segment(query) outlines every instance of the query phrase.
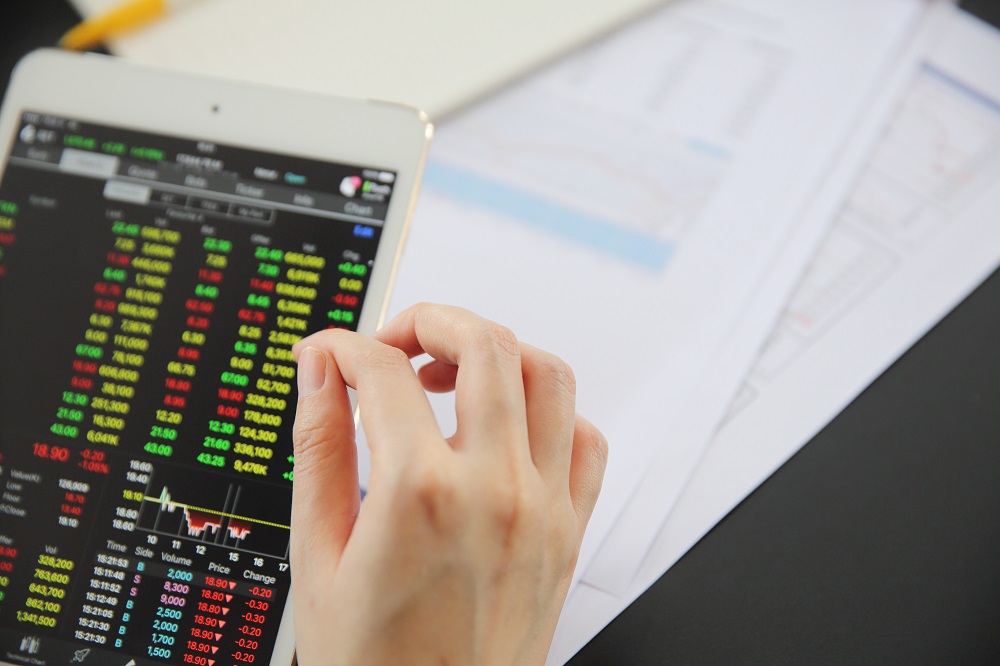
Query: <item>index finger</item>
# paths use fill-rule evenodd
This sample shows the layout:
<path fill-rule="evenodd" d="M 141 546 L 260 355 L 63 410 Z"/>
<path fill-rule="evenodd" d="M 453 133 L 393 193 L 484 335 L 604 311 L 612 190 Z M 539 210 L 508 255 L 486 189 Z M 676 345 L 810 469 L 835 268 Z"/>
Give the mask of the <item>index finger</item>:
<path fill-rule="evenodd" d="M 360 416 L 373 454 L 373 463 L 392 453 L 394 459 L 398 459 L 397 453 L 436 441 L 443 441 L 427 397 L 406 355 L 397 349 L 360 334 L 344 330 L 329 330 L 311 336 L 302 342 L 332 355 L 346 384 L 356 390 Z M 293 351 L 297 355 L 303 348 L 297 344 Z"/>
<path fill-rule="evenodd" d="M 438 360 L 457 366 L 455 399 L 459 441 L 467 435 L 474 441 L 502 443 L 505 450 L 510 451 L 510 442 L 521 442 L 521 452 L 527 453 L 528 434 L 520 346 L 511 331 L 462 308 L 441 305 L 419 304 L 406 309 L 374 335 L 377 339 L 402 350 L 411 358 L 425 352 Z"/>

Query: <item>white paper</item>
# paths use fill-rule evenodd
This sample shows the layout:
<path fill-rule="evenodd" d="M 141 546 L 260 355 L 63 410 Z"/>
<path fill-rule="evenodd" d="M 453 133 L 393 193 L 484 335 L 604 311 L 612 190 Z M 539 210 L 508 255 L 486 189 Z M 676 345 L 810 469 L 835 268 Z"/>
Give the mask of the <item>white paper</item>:
<path fill-rule="evenodd" d="M 691 387 L 684 410 L 690 413 L 735 397 L 735 389 L 750 370 L 755 354 L 760 350 L 795 286 L 788 276 L 801 276 L 817 249 L 829 224 L 834 218 L 884 128 L 886 120 L 911 77 L 913 69 L 939 34 L 943 20 L 952 13 L 951 5 L 946 2 L 927 3 L 919 24 L 906 41 L 906 45 L 878 83 L 879 94 L 870 99 L 857 123 L 842 140 L 845 146 L 837 161 L 836 167 L 824 176 L 822 184 L 800 216 L 806 223 L 798 224 L 786 240 L 784 246 L 748 302 L 743 315 L 724 340 L 708 373 L 715 381 Z M 582 579 L 591 585 L 617 595 L 624 595 L 703 451 L 703 447 L 691 447 L 680 451 L 668 448 L 651 464 L 590 563 Z M 687 418 L 682 424 L 689 439 L 707 443 L 719 422 Z"/>
<path fill-rule="evenodd" d="M 962 12 L 953 12 L 943 39 L 914 75 L 886 133 L 757 365 L 724 426 L 716 435 L 624 598 L 581 583 L 577 586 L 565 608 L 548 663 L 563 663 L 648 587 L 735 506 L 816 433 L 903 352 L 1000 264 L 1000 82 L 1000 71 L 982 64 L 1000 61 L 1000 32 Z"/>
<path fill-rule="evenodd" d="M 904 0 L 857 3 L 747 0 L 739 3 L 679 3 L 440 126 L 391 308 L 394 312 L 418 300 L 460 304 L 510 326 L 521 339 L 561 355 L 577 370 L 580 411 L 604 430 L 613 448 L 605 486 L 581 555 L 581 572 L 649 464 L 667 447 L 692 466 L 743 377 L 736 373 L 721 383 L 709 372 L 719 350 L 791 232 L 805 223 L 818 238 L 827 219 L 803 218 L 802 213 L 882 79 L 882 72 L 895 58 L 925 5 Z M 745 367 L 779 314 L 784 291 L 780 291 L 770 312 L 754 311 L 759 341 L 739 346 Z M 454 416 L 447 398 L 434 401 L 443 429 L 454 428 Z M 685 405 L 683 398 L 700 390 L 707 398 L 697 405 Z M 689 471 L 680 469 L 672 490 L 678 494 Z M 787 270 L 782 288 L 789 291 L 798 274 Z"/>

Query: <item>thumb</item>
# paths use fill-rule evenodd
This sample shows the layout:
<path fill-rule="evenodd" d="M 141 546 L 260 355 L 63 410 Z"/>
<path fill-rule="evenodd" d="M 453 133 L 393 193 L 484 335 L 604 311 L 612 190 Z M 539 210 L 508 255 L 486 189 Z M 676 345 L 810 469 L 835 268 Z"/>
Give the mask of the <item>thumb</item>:
<path fill-rule="evenodd" d="M 353 528 L 360 506 L 360 498 L 353 412 L 343 378 L 333 357 L 314 347 L 308 347 L 298 354 L 298 373 L 299 397 L 293 433 L 295 456 L 295 476 L 293 486 L 291 549 L 292 573 L 309 581 L 317 562 L 327 571 L 338 562 Z"/>

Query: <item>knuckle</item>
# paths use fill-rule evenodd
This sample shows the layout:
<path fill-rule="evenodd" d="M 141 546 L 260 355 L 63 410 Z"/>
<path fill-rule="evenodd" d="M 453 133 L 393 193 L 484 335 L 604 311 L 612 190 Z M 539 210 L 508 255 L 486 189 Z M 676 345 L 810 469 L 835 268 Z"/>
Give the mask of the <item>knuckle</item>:
<path fill-rule="evenodd" d="M 313 417 L 306 409 L 300 409 L 297 414 L 293 426 L 293 442 L 296 450 L 306 451 L 315 448 L 325 439 L 325 430 L 323 421 Z"/>
<path fill-rule="evenodd" d="M 498 534 L 503 536 L 504 540 L 509 540 L 512 535 L 531 529 L 537 521 L 536 508 L 539 503 L 532 501 L 531 492 L 527 485 L 515 478 L 506 483 L 499 482 L 491 484 L 487 490 L 488 496 L 486 504 L 489 508 L 489 518 Z"/>
<path fill-rule="evenodd" d="M 403 367 L 410 367 L 409 360 L 405 353 L 400 349 L 387 345 L 379 344 L 366 349 L 360 353 L 359 364 L 366 369 L 372 371 L 396 371 Z"/>
<path fill-rule="evenodd" d="M 420 301 L 407 308 L 407 311 L 415 313 L 427 313 L 439 309 L 439 305 L 426 301 Z"/>
<path fill-rule="evenodd" d="M 570 366 L 558 356 L 544 351 L 540 360 L 540 368 L 549 383 L 553 384 L 555 388 L 563 390 L 572 395 L 576 394 L 576 377 L 574 372 Z"/>
<path fill-rule="evenodd" d="M 422 326 L 430 324 L 440 320 L 444 312 L 444 308 L 439 304 L 425 301 L 421 301 L 410 306 L 400 313 L 399 317 L 408 319 L 416 326 Z"/>
<path fill-rule="evenodd" d="M 525 514 L 523 506 L 518 502 L 514 493 L 498 493 L 490 503 L 490 513 L 489 518 L 498 534 L 504 535 L 504 540 L 522 524 Z"/>
<path fill-rule="evenodd" d="M 412 467 L 407 471 L 400 489 L 406 506 L 419 513 L 421 518 L 436 531 L 445 532 L 455 525 L 454 510 L 459 505 L 456 488 L 450 483 L 447 476 L 439 467 L 429 464 L 420 464 Z"/>
<path fill-rule="evenodd" d="M 293 429 L 293 440 L 297 471 L 299 476 L 307 474 L 313 469 L 322 465 L 323 461 L 334 454 L 337 443 L 330 435 L 325 423 L 320 420 L 306 417 L 296 419 Z"/>
<path fill-rule="evenodd" d="M 609 445 L 603 433 L 595 427 L 591 426 L 591 433 L 589 438 L 592 458 L 602 471 L 607 465 L 609 455 Z"/>
<path fill-rule="evenodd" d="M 485 321 L 475 334 L 475 343 L 481 350 L 507 357 L 519 357 L 520 353 L 518 340 L 512 330 L 493 322 Z"/>

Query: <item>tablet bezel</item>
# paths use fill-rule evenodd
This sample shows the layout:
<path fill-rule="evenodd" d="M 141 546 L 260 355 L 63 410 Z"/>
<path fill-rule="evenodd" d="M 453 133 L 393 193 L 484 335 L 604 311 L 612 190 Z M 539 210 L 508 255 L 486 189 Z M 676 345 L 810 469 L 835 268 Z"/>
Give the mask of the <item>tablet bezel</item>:
<path fill-rule="evenodd" d="M 45 49 L 28 54 L 15 68 L 0 112 L 1 180 L 23 112 L 30 111 L 92 123 L 298 157 L 392 171 L 397 174 L 357 331 L 370 334 L 382 325 L 419 188 L 433 127 L 423 111 L 387 102 L 348 99 L 157 68 L 113 57 Z M 278 629 L 270 666 L 289 666 L 295 657 L 291 590 Z M 364 66 L 358 63 L 334 63 L 330 66 Z"/>

